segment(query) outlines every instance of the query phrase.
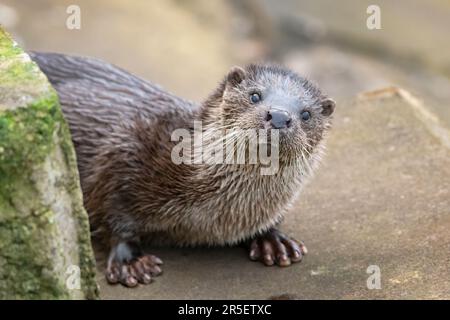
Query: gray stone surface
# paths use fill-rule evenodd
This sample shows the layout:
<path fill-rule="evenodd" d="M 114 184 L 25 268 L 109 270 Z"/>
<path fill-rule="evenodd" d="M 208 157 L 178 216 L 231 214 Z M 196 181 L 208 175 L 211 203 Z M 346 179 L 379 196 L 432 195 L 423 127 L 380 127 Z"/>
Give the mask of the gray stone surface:
<path fill-rule="evenodd" d="M 367 93 L 352 101 L 338 105 L 334 128 L 329 137 L 329 147 L 323 165 L 287 217 L 283 227 L 289 234 L 305 241 L 310 252 L 303 262 L 287 268 L 267 267 L 249 260 L 242 248 L 202 248 L 192 249 L 148 248 L 164 260 L 164 273 L 150 285 L 131 289 L 107 285 L 102 274 L 103 263 L 99 264 L 98 276 L 102 299 L 186 299 L 190 298 L 261 299 L 284 297 L 303 299 L 363 299 L 384 298 L 397 299 L 450 298 L 450 156 L 450 149 L 446 147 L 449 138 L 448 131 L 437 126 L 433 117 L 415 98 L 403 90 L 388 88 L 375 92 Z M 366 285 L 369 275 L 365 272 L 370 265 L 378 265 L 381 271 L 381 289 L 369 290 Z"/>

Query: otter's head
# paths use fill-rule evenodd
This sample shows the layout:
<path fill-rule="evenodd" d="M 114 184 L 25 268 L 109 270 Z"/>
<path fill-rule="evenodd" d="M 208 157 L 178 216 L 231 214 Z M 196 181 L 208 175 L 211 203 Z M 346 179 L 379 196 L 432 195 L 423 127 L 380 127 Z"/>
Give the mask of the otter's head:
<path fill-rule="evenodd" d="M 330 125 L 330 119 L 335 107 L 335 102 L 323 95 L 317 87 L 306 79 L 287 69 L 279 66 L 251 64 L 245 68 L 233 67 L 217 90 L 206 103 L 206 109 L 215 109 L 214 112 L 206 110 L 205 115 L 207 119 L 210 114 L 220 115 L 214 122 L 220 121 L 223 127 L 244 130 L 255 129 L 278 130 L 280 142 L 280 151 L 285 154 L 297 156 L 303 151 L 310 152 L 322 139 L 324 133 Z"/>

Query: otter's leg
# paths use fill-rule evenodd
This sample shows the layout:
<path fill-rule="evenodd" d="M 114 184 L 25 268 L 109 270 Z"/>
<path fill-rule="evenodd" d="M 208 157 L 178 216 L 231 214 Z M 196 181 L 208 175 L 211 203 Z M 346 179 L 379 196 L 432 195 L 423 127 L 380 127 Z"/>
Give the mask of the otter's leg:
<path fill-rule="evenodd" d="M 303 242 L 299 241 L 287 236 L 275 228 L 251 240 L 249 244 L 249 256 L 251 260 L 263 262 L 266 266 L 273 266 L 275 263 L 280 266 L 288 266 L 292 263 L 301 261 L 303 257 L 307 253 L 307 249 Z"/>
<path fill-rule="evenodd" d="M 162 273 L 160 266 L 162 263 L 161 259 L 153 255 L 143 253 L 138 241 L 126 240 L 115 240 L 112 244 L 111 249 L 107 263 L 106 273 L 105 273 L 107 281 L 111 284 L 120 283 L 128 287 L 135 287 L 138 283 L 145 284 L 150 283 L 153 277 Z"/>

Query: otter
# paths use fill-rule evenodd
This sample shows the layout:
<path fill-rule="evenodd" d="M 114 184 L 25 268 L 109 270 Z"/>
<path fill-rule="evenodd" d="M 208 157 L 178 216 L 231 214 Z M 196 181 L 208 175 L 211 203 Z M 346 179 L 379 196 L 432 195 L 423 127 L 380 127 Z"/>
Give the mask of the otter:
<path fill-rule="evenodd" d="M 117 67 L 97 59 L 38 52 L 30 54 L 57 91 L 65 118 L 68 122 L 75 148 L 85 207 L 88 213 L 93 237 L 101 239 L 109 249 L 105 275 L 109 284 L 120 283 L 128 287 L 150 283 L 161 271 L 162 260 L 143 251 L 142 242 L 157 239 L 180 246 L 221 246 L 243 244 L 247 245 L 250 259 L 268 265 L 288 266 L 300 261 L 307 252 L 305 244 L 281 233 L 278 227 L 309 176 L 314 172 L 324 148 L 325 137 L 330 127 L 335 102 L 329 98 L 312 82 L 284 67 L 272 64 L 251 64 L 243 68 L 234 66 L 207 99 L 200 105 L 178 97 Z M 195 120 L 203 124 L 203 131 L 232 129 L 239 141 L 239 130 L 254 129 L 278 133 L 278 170 L 273 174 L 261 174 L 262 163 L 174 163 L 172 150 L 181 141 L 173 141 L 171 133 L 181 128 L 193 133 Z"/>

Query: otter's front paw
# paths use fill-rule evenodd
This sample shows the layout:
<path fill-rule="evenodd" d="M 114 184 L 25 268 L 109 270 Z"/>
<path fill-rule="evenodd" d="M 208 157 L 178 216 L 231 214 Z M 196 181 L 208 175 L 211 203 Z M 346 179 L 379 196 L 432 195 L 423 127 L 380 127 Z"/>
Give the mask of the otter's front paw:
<path fill-rule="evenodd" d="M 250 243 L 250 247 L 249 256 L 251 260 L 263 262 L 266 266 L 273 266 L 275 263 L 280 266 L 288 266 L 292 263 L 299 262 L 307 252 L 306 246 L 301 242 L 287 236 L 277 230 L 272 230 L 267 233 L 254 239 Z"/>
<path fill-rule="evenodd" d="M 123 262 L 115 261 L 109 264 L 106 271 L 106 278 L 109 283 L 112 284 L 120 283 L 128 287 L 135 287 L 139 283 L 144 284 L 148 284 L 152 281 L 152 277 L 156 276 L 162 273 L 160 266 L 162 262 L 158 257 L 151 255 L 144 255 L 129 262 L 121 261 Z"/>
<path fill-rule="evenodd" d="M 163 272 L 160 266 L 163 262 L 157 256 L 142 253 L 139 248 L 129 243 L 123 242 L 112 248 L 108 262 L 105 274 L 107 281 L 111 284 L 120 283 L 128 287 L 135 287 L 138 283 L 147 284 L 151 282 L 153 277 L 157 276 Z"/>

